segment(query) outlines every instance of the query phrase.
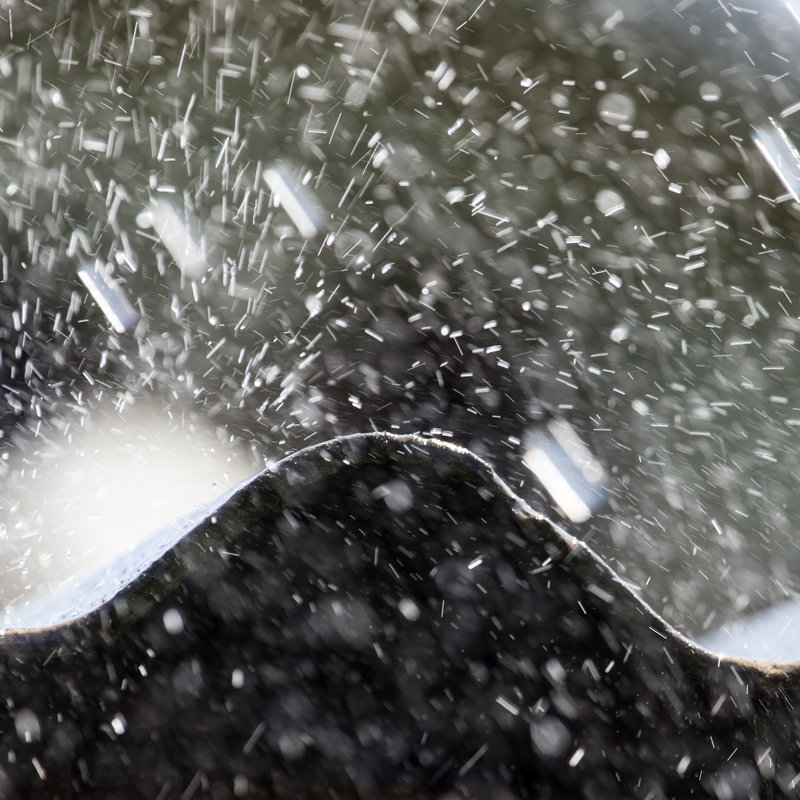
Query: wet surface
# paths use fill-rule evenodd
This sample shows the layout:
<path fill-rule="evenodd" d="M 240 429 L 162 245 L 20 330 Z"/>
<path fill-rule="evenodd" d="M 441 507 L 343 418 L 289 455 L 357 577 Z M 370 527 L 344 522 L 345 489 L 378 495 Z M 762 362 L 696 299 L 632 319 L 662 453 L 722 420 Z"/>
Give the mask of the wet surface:
<path fill-rule="evenodd" d="M 534 513 L 470 453 L 420 438 L 367 435 L 342 439 L 299 453 L 266 472 L 209 516 L 116 600 L 77 624 L 30 636 L 5 639 L 0 667 L 10 711 L 0 717 L 3 792 L 8 796 L 329 797 L 710 797 L 794 796 L 799 761 L 789 732 L 799 689 L 797 672 L 721 659 L 695 648 L 655 615 L 587 548 Z"/>

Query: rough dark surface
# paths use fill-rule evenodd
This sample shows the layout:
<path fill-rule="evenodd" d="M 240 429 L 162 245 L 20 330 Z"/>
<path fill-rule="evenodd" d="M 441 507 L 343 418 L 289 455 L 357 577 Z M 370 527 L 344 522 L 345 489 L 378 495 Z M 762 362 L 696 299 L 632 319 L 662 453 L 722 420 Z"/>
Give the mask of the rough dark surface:
<path fill-rule="evenodd" d="M 233 498 L 108 606 L 76 625 L 24 637 L 6 637 L 1 676 L 5 699 L 0 748 L 4 796 L 224 797 L 393 796 L 564 797 L 754 797 L 792 793 L 799 765 L 788 715 L 798 691 L 796 675 L 710 657 L 680 637 L 628 591 L 596 555 L 516 500 L 485 464 L 467 452 L 428 440 L 370 434 L 337 440 L 290 457 Z"/>

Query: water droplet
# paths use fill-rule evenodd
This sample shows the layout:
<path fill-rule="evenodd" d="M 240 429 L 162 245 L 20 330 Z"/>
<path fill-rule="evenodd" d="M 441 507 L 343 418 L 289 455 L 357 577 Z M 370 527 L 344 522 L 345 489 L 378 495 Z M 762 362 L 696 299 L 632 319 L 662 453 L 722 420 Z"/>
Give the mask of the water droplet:
<path fill-rule="evenodd" d="M 635 114 L 635 104 L 631 97 L 625 94 L 617 92 L 612 92 L 603 96 L 600 101 L 598 107 L 599 116 L 605 122 L 610 125 L 617 126 L 629 124 L 633 121 Z"/>
<path fill-rule="evenodd" d="M 720 100 L 721 96 L 721 91 L 718 85 L 710 81 L 707 81 L 702 83 L 699 90 L 701 99 L 706 102 L 716 102 Z"/>

